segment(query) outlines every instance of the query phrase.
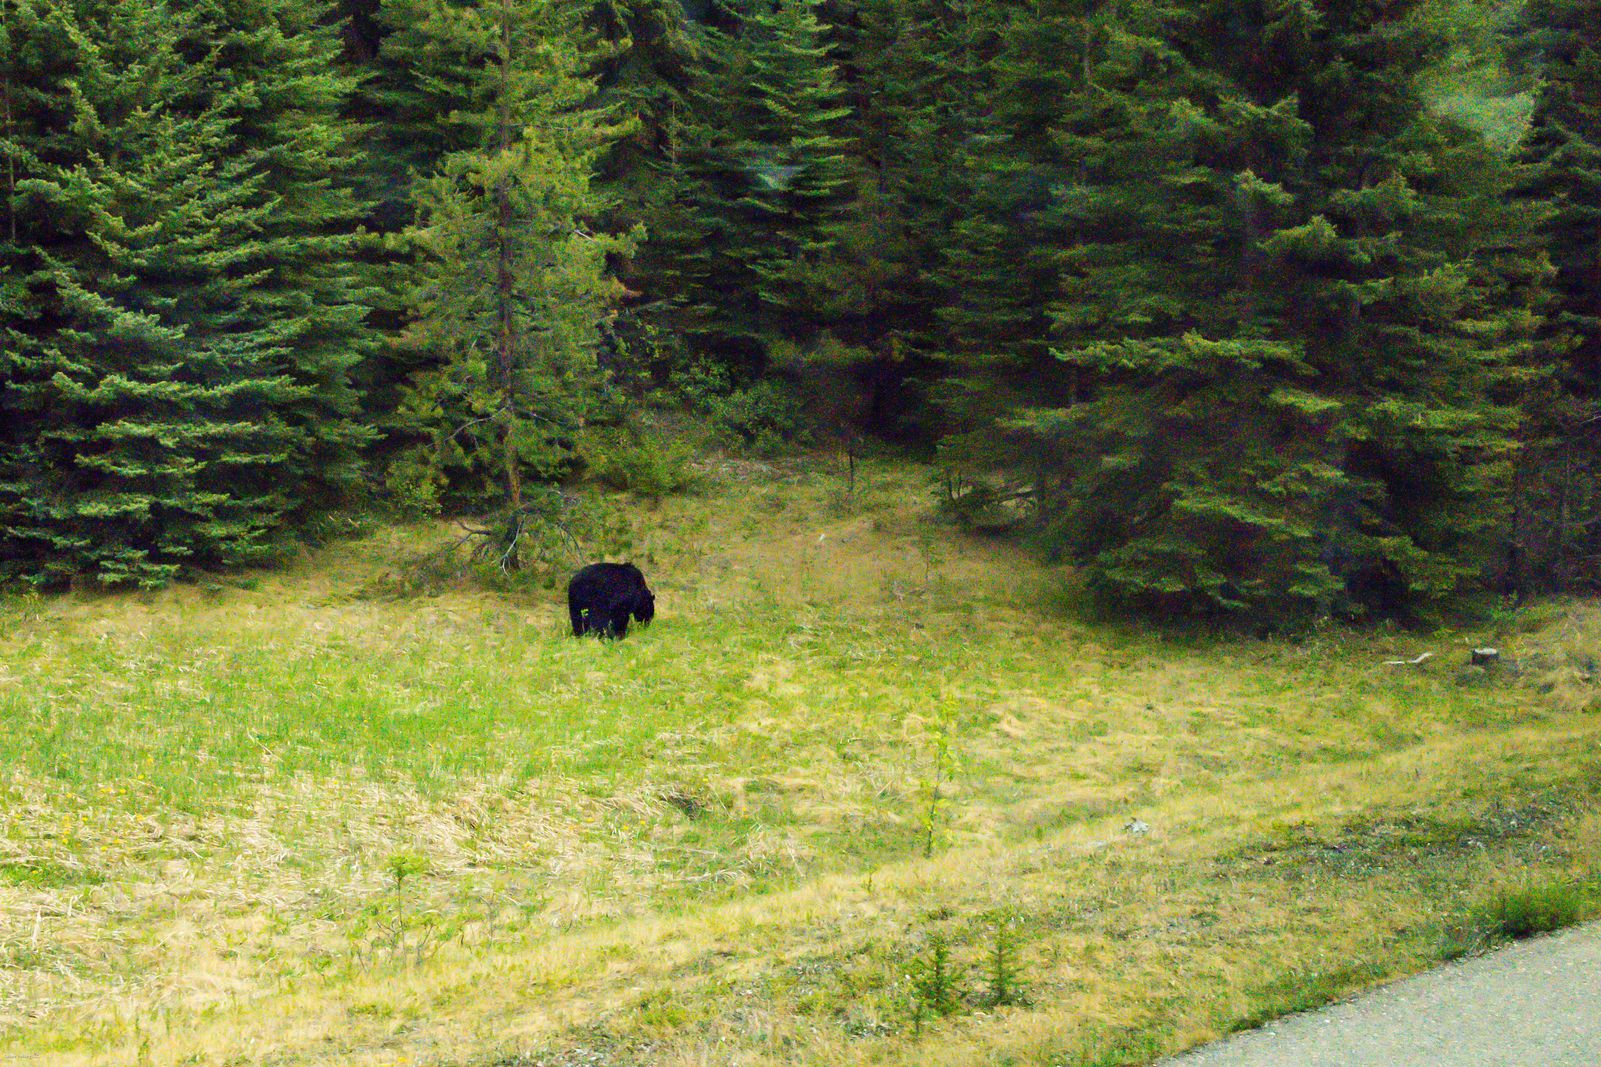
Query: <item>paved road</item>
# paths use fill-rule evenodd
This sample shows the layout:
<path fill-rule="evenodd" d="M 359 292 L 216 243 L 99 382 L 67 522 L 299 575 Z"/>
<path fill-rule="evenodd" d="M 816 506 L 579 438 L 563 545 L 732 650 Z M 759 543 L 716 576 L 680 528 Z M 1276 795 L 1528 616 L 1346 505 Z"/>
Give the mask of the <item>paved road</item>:
<path fill-rule="evenodd" d="M 1598 1067 L 1601 1063 L 1601 924 L 1593 924 L 1521 943 L 1389 985 L 1319 1011 L 1291 1016 L 1163 1062 L 1168 1067 Z"/>

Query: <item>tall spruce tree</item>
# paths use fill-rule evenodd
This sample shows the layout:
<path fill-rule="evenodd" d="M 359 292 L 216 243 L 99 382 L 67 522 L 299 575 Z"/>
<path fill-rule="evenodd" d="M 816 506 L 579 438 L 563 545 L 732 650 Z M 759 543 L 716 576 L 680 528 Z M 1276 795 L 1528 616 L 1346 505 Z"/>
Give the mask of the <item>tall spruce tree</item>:
<path fill-rule="evenodd" d="M 587 415 L 597 381 L 597 327 L 619 289 L 605 274 L 606 253 L 623 248 L 622 241 L 587 229 L 602 205 L 590 182 L 596 159 L 618 131 L 590 106 L 595 91 L 580 44 L 584 36 L 575 9 L 556 0 L 491 0 L 467 5 L 440 0 L 421 6 L 406 0 L 439 48 L 420 38 L 419 53 L 442 65 L 415 72 L 423 84 L 448 85 L 464 105 L 449 118 L 466 147 L 447 154 L 440 170 L 418 183 L 416 223 L 410 235 L 420 254 L 405 345 L 427 353 L 434 366 L 415 376 L 405 409 L 434 432 L 429 456 L 413 451 L 412 473 L 439 461 L 456 473 L 460 493 L 518 517 L 528 505 L 526 483 L 558 474 Z"/>
<path fill-rule="evenodd" d="M 295 485 L 293 510 L 301 515 L 337 504 L 359 483 L 361 450 L 371 440 L 371 430 L 359 422 L 361 399 L 352 381 L 375 353 L 378 339 L 367 321 L 375 295 L 366 249 L 370 242 L 361 225 L 371 206 L 356 193 L 365 182 L 367 162 L 361 148 L 368 129 L 343 117 L 359 80 L 340 63 L 342 26 L 332 0 L 204 0 L 192 7 L 198 35 L 185 46 L 194 63 L 206 63 L 216 72 L 208 88 L 229 117 L 232 152 L 258 176 L 267 207 L 258 236 L 262 274 L 240 297 L 239 315 L 285 351 L 284 370 L 299 386 L 301 400 L 278 410 L 277 415 L 299 435 L 295 451 L 273 479 Z"/>
<path fill-rule="evenodd" d="M 763 304 L 768 336 L 806 335 L 818 317 L 813 279 L 818 264 L 834 250 L 850 190 L 842 122 L 849 114 L 813 0 L 780 0 L 769 9 L 760 5 L 746 17 L 744 33 L 753 93 L 744 103 L 743 137 L 736 147 L 749 183 L 736 204 L 745 211 L 757 242 L 746 249 Z"/>
<path fill-rule="evenodd" d="M 682 325 L 713 358 L 745 375 L 763 369 L 772 343 L 815 333 L 818 315 L 811 275 L 832 251 L 851 189 L 841 122 L 848 115 L 813 0 L 745 0 L 718 8 L 738 29 L 702 26 L 709 70 L 691 92 L 689 113 L 670 130 L 668 177 L 685 198 L 655 241 L 678 260 L 671 278 Z"/>
<path fill-rule="evenodd" d="M 262 235 L 275 209 L 256 159 L 239 151 L 228 104 L 210 91 L 217 72 L 208 61 L 190 62 L 183 48 L 199 26 L 193 14 L 153 0 L 114 3 L 22 0 L 8 5 L 8 61 L 27 98 L 11 121 L 3 152 L 14 174 L 6 270 L 12 280 L 0 400 L 11 440 L 0 461 L 0 568 L 8 575 L 46 584 L 84 574 L 105 583 L 161 584 L 187 566 L 235 563 L 259 555 L 297 507 L 317 384 L 297 376 L 286 332 L 246 310 L 271 267 Z"/>
<path fill-rule="evenodd" d="M 623 230 L 638 223 L 650 228 L 654 217 L 665 210 L 671 193 L 657 180 L 662 165 L 672 150 L 670 130 L 689 106 L 685 93 L 704 71 L 699 49 L 680 0 L 599 0 L 589 18 L 602 45 L 596 72 L 597 102 L 613 114 L 633 120 L 632 130 L 614 143 L 602 161 L 596 184 L 616 203 L 614 214 Z"/>
<path fill-rule="evenodd" d="M 1510 584 L 1520 591 L 1601 587 L 1601 4 L 1591 0 L 1534 0 L 1526 12 L 1542 68 L 1532 121 L 1518 152 L 1525 171 L 1515 197 L 1543 211 L 1540 236 L 1554 267 L 1537 364 L 1549 374 L 1536 376 L 1525 403 L 1525 453 L 1518 471 L 1517 528 L 1514 534 Z"/>
<path fill-rule="evenodd" d="M 1058 408 L 1074 400 L 1081 376 L 1052 353 L 1052 312 L 1075 256 L 1090 266 L 1089 291 L 1095 299 L 1131 299 L 1133 282 L 1118 277 L 1110 258 L 1115 254 L 1125 269 L 1144 253 L 1123 250 L 1143 237 L 1146 222 L 1124 210 L 1135 189 L 1149 189 L 1161 152 L 1150 137 L 1159 131 L 1143 114 L 1172 84 L 1162 65 L 1161 8 L 1151 4 L 1102 5 L 1060 0 L 1011 9 L 1002 18 L 968 15 L 962 56 L 983 71 L 962 151 L 967 211 L 956 221 L 939 274 L 948 297 L 939 312 L 944 328 L 938 342 L 948 375 L 943 390 L 945 462 L 968 483 L 980 476 L 970 496 L 958 501 L 969 516 L 983 521 L 995 488 L 983 477 L 1009 479 L 1008 494 L 1041 495 L 1038 434 L 1018 420 L 1027 411 Z M 1124 323 L 1095 322 L 1090 331 L 1098 337 Z"/>
<path fill-rule="evenodd" d="M 682 255 L 700 251 L 700 236 L 694 213 L 696 184 L 683 163 L 681 130 L 689 120 L 694 90 L 706 76 L 705 48 L 680 0 L 600 0 L 590 18 L 601 43 L 597 66 L 598 104 L 633 126 L 601 159 L 595 183 L 608 202 L 605 227 L 620 232 L 640 227 L 647 236 L 628 257 L 615 257 L 613 265 L 629 299 L 609 329 L 602 352 L 617 381 L 639 387 L 664 379 L 686 360 L 673 298 L 687 291 L 693 267 L 687 270 Z"/>
<path fill-rule="evenodd" d="M 970 5 L 939 0 L 835 0 L 822 6 L 850 113 L 844 128 L 851 172 L 851 200 L 838 228 L 838 239 L 808 279 L 819 318 L 830 334 L 798 361 L 800 368 L 824 379 L 814 391 L 838 397 L 829 416 L 847 436 L 862 429 L 903 436 L 924 422 L 914 382 L 930 373 L 929 352 L 943 295 L 935 273 L 955 223 L 966 213 L 959 161 L 976 107 L 977 71 L 964 64 Z"/>
<path fill-rule="evenodd" d="M 1028 417 L 1033 429 L 1054 431 L 1062 459 L 1055 539 L 1108 598 L 1159 610 L 1301 619 L 1325 613 L 1410 615 L 1428 612 L 1474 584 L 1497 544 L 1511 441 L 1508 410 L 1493 401 L 1505 355 L 1476 321 L 1486 312 L 1484 273 L 1475 259 L 1477 235 L 1461 219 L 1476 190 L 1457 187 L 1444 160 L 1453 142 L 1423 105 L 1416 83 L 1438 40 L 1414 16 L 1415 5 L 1298 3 L 1212 5 L 1183 35 L 1185 51 L 1212 82 L 1170 110 L 1171 131 L 1186 151 L 1161 167 L 1173 206 L 1135 225 L 1139 241 L 1169 242 L 1178 252 L 1130 269 L 1129 255 L 1109 255 L 1107 271 L 1083 261 L 1069 276 L 1069 293 L 1097 286 L 1115 297 L 1086 304 L 1081 296 L 1057 307 L 1062 359 L 1086 376 L 1087 402 Z"/>
<path fill-rule="evenodd" d="M 188 565 L 226 564 L 257 557 L 279 533 L 335 502 L 354 482 L 360 432 L 348 372 L 364 346 L 363 313 L 344 266 L 353 216 L 325 172 L 331 163 L 347 169 L 353 150 L 336 117 L 348 88 L 325 68 L 336 47 L 323 4 L 303 1 L 172 8 L 163 3 L 83 4 L 22 0 L 7 9 L 9 83 L 19 89 L 4 143 L 11 189 L 9 239 L 0 269 L 10 280 L 4 406 L 9 436 L 0 482 L 7 572 L 43 583 L 85 574 L 104 582 L 161 583 Z"/>
<path fill-rule="evenodd" d="M 374 171 L 384 187 L 375 214 L 381 231 L 396 233 L 414 220 L 416 207 L 413 184 L 437 172 L 449 154 L 478 147 L 481 135 L 472 116 L 484 109 L 489 90 L 476 68 L 486 61 L 476 12 L 482 5 L 474 0 L 382 0 L 373 18 L 380 43 L 369 80 L 362 93 L 363 106 L 376 136 L 371 148 Z"/>

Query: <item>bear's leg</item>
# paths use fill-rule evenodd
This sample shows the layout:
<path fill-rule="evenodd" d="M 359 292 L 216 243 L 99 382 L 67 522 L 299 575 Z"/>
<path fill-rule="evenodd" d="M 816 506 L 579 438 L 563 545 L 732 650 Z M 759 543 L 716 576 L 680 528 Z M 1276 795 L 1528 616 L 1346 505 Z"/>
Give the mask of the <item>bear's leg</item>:
<path fill-rule="evenodd" d="M 629 612 L 627 606 L 612 611 L 609 622 L 609 635 L 616 638 L 625 637 L 629 624 Z"/>

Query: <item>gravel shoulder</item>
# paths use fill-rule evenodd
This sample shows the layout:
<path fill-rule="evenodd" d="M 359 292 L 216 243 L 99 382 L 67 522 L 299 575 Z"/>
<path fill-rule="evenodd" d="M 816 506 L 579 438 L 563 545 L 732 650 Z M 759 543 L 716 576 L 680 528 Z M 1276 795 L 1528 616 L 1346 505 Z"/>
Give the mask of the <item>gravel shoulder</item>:
<path fill-rule="evenodd" d="M 1595 1067 L 1601 1063 L 1601 922 L 1516 944 L 1373 990 L 1321 1010 L 1291 1016 L 1162 1062 L 1169 1067 L 1563 1067 Z"/>

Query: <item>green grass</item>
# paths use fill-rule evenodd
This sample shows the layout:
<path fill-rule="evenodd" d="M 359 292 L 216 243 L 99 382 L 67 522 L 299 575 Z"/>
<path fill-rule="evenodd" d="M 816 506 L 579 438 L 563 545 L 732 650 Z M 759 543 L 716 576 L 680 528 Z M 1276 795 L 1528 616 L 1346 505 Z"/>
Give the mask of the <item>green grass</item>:
<path fill-rule="evenodd" d="M 1465 922 L 1452 928 L 1442 941 L 1441 958 L 1454 959 L 1506 942 L 1553 932 L 1601 916 L 1601 883 L 1594 879 L 1576 880 L 1563 874 L 1536 876 L 1524 875 L 1521 879 L 1493 890 L 1471 910 Z"/>
<path fill-rule="evenodd" d="M 103 883 L 106 879 L 99 872 L 79 866 L 68 866 L 45 860 L 9 859 L 0 862 L 0 883 L 30 889 L 55 889 L 79 885 L 95 885 Z"/>
<path fill-rule="evenodd" d="M 701 493 L 645 504 L 618 497 L 660 607 L 656 624 L 614 644 L 570 639 L 557 593 L 534 582 L 479 588 L 445 570 L 417 583 L 405 563 L 445 543 L 450 527 L 391 528 L 243 580 L 148 594 L 0 600 L 0 1060 L 25 1062 L 536 1063 L 687 1064 L 736 1056 L 749 1063 L 1133 1063 L 1438 960 L 1446 928 L 1465 928 L 1490 886 L 1516 879 L 1592 886 L 1601 855 L 1593 649 L 1601 615 L 1572 604 L 1503 620 L 1504 632 L 1421 635 L 1325 632 L 1295 643 L 1160 634 L 1074 618 L 1069 578 L 996 541 L 964 539 L 931 519 L 925 470 L 884 461 L 867 465 L 853 495 L 833 470 L 726 460 L 697 470 Z M 917 1027 L 913 974 L 935 940 L 973 988 Z M 998 914 L 1008 915 L 1008 961 L 1022 1004 L 983 1003 Z M 1473 643 L 1495 643 L 1527 669 L 1467 686 L 1455 674 Z M 1382 665 L 1426 649 L 1438 654 L 1422 671 Z"/>
<path fill-rule="evenodd" d="M 1482 927 L 1498 938 L 1521 939 L 1555 931 L 1580 922 L 1594 914 L 1596 909 L 1596 894 L 1593 888 L 1588 891 L 1565 880 L 1510 888 L 1497 893 L 1485 906 L 1480 916 Z"/>

